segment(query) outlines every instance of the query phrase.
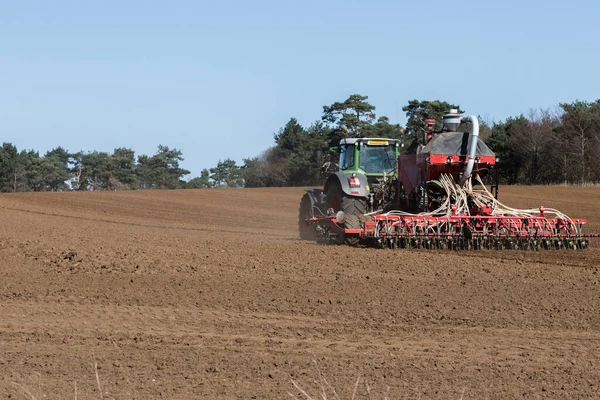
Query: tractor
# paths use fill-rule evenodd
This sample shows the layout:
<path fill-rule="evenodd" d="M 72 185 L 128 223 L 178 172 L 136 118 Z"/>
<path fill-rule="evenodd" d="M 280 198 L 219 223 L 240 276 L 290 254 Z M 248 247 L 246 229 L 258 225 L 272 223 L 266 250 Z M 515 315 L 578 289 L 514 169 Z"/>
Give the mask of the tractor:
<path fill-rule="evenodd" d="M 402 146 L 400 140 L 384 138 L 343 138 L 339 144 L 339 159 L 338 170 L 326 177 L 323 189 L 309 189 L 301 199 L 299 214 L 299 230 L 301 238 L 307 240 L 316 240 L 316 226 L 308 222 L 312 217 L 319 216 L 332 215 L 342 211 L 346 217 L 344 225 L 348 228 L 358 228 L 362 217 L 366 214 L 372 212 L 395 196 L 394 191 L 385 192 L 383 187 L 389 187 L 385 183 L 396 180 L 397 170 L 397 162 Z M 357 238 L 348 238 L 348 244 L 355 244 Z"/>

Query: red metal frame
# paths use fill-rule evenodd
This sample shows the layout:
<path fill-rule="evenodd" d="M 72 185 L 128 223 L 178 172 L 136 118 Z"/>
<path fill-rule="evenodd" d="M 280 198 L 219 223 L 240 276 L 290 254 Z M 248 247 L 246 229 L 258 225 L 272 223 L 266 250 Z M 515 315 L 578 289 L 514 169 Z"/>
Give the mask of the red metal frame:
<path fill-rule="evenodd" d="M 345 229 L 340 226 L 336 217 L 312 217 L 308 223 L 318 224 L 327 228 L 331 233 L 347 236 L 356 236 L 364 238 L 403 237 L 455 237 L 464 235 L 464 228 L 468 229 L 472 236 L 481 237 L 514 238 L 593 238 L 600 237 L 600 234 L 581 234 L 582 228 L 586 223 L 586 219 L 578 219 L 564 220 L 559 218 L 555 219 L 548 219 L 542 215 L 537 217 L 497 216 L 479 216 L 458 215 L 443 217 L 421 216 L 373 215 L 371 221 L 366 221 L 361 229 Z"/>
<path fill-rule="evenodd" d="M 469 156 L 461 156 L 454 154 L 442 154 L 420 153 L 418 154 L 405 154 L 398 157 L 399 182 L 402 182 L 404 191 L 408 193 L 424 182 L 432 180 L 438 179 L 441 174 L 451 174 L 458 181 L 459 176 L 464 170 L 466 164 L 469 160 Z M 496 156 L 477 156 L 474 163 L 473 171 L 484 171 L 490 168 L 496 164 Z M 483 177 L 484 173 L 479 175 Z"/>

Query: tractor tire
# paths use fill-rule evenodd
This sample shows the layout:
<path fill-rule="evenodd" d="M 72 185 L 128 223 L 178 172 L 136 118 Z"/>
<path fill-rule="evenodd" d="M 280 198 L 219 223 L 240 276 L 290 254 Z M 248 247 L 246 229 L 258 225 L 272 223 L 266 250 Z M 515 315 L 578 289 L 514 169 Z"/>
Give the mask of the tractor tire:
<path fill-rule="evenodd" d="M 335 212 L 339 211 L 343 211 L 345 215 L 344 229 L 361 229 L 364 215 L 367 211 L 367 202 L 365 198 L 350 196 L 343 192 L 339 183 L 333 183 L 328 189 L 326 194 L 327 202 L 327 208 L 332 208 Z M 357 246 L 360 242 L 360 238 L 354 237 L 344 237 L 343 240 L 345 244 L 352 246 Z"/>
<path fill-rule="evenodd" d="M 316 241 L 316 234 L 315 225 L 311 225 L 307 223 L 307 219 L 311 219 L 314 215 L 314 211 L 312 203 L 308 193 L 302 197 L 300 204 L 299 211 L 299 218 L 298 223 L 300 238 L 301 240 L 305 240 Z"/>
<path fill-rule="evenodd" d="M 367 211 L 367 203 L 366 199 L 357 197 L 352 197 L 347 195 L 342 197 L 341 207 L 342 211 L 346 214 L 353 215 L 364 215 Z"/>
<path fill-rule="evenodd" d="M 342 211 L 347 215 L 364 215 L 367 211 L 367 202 L 365 198 L 351 196 L 346 194 L 342 191 L 341 186 L 336 182 L 329 187 L 326 194 L 327 204 L 327 208 L 332 208 L 335 212 Z"/>
<path fill-rule="evenodd" d="M 346 215 L 344 223 L 344 229 L 361 229 L 362 226 L 361 221 L 361 217 L 357 215 Z M 357 237 L 344 237 L 344 242 L 345 244 L 353 247 L 359 245 L 361 239 Z"/>

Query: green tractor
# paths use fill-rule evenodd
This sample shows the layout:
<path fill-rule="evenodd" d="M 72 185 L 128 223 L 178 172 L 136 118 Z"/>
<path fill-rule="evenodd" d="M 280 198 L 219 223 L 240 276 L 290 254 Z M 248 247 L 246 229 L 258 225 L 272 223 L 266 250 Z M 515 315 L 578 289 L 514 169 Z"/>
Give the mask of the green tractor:
<path fill-rule="evenodd" d="M 385 204 L 394 204 L 396 193 L 394 182 L 397 182 L 397 160 L 400 153 L 401 145 L 400 140 L 381 138 L 345 138 L 340 141 L 339 148 L 340 157 L 337 171 L 327 174 L 323 190 L 319 189 L 309 189 L 301 199 L 299 211 L 299 230 L 301 239 L 308 240 L 318 239 L 319 234 L 317 225 L 307 223 L 311 218 L 332 215 L 342 212 L 345 229 L 356 229 L 360 228 L 363 216 L 370 212 L 377 211 Z M 353 238 L 345 241 L 353 241 L 352 245 L 357 244 L 357 239 Z"/>

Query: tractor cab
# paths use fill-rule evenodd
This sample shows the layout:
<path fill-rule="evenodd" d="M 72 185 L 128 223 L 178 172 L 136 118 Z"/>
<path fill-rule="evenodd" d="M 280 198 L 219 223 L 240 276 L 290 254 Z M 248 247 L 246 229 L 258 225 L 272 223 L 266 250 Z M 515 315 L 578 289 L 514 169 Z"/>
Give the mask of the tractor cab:
<path fill-rule="evenodd" d="M 388 174 L 397 168 L 397 161 L 399 154 L 400 144 L 399 140 L 380 138 L 345 138 L 340 141 L 340 149 L 339 172 L 346 173 L 360 173 L 369 176 L 381 176 L 385 173 Z"/>

